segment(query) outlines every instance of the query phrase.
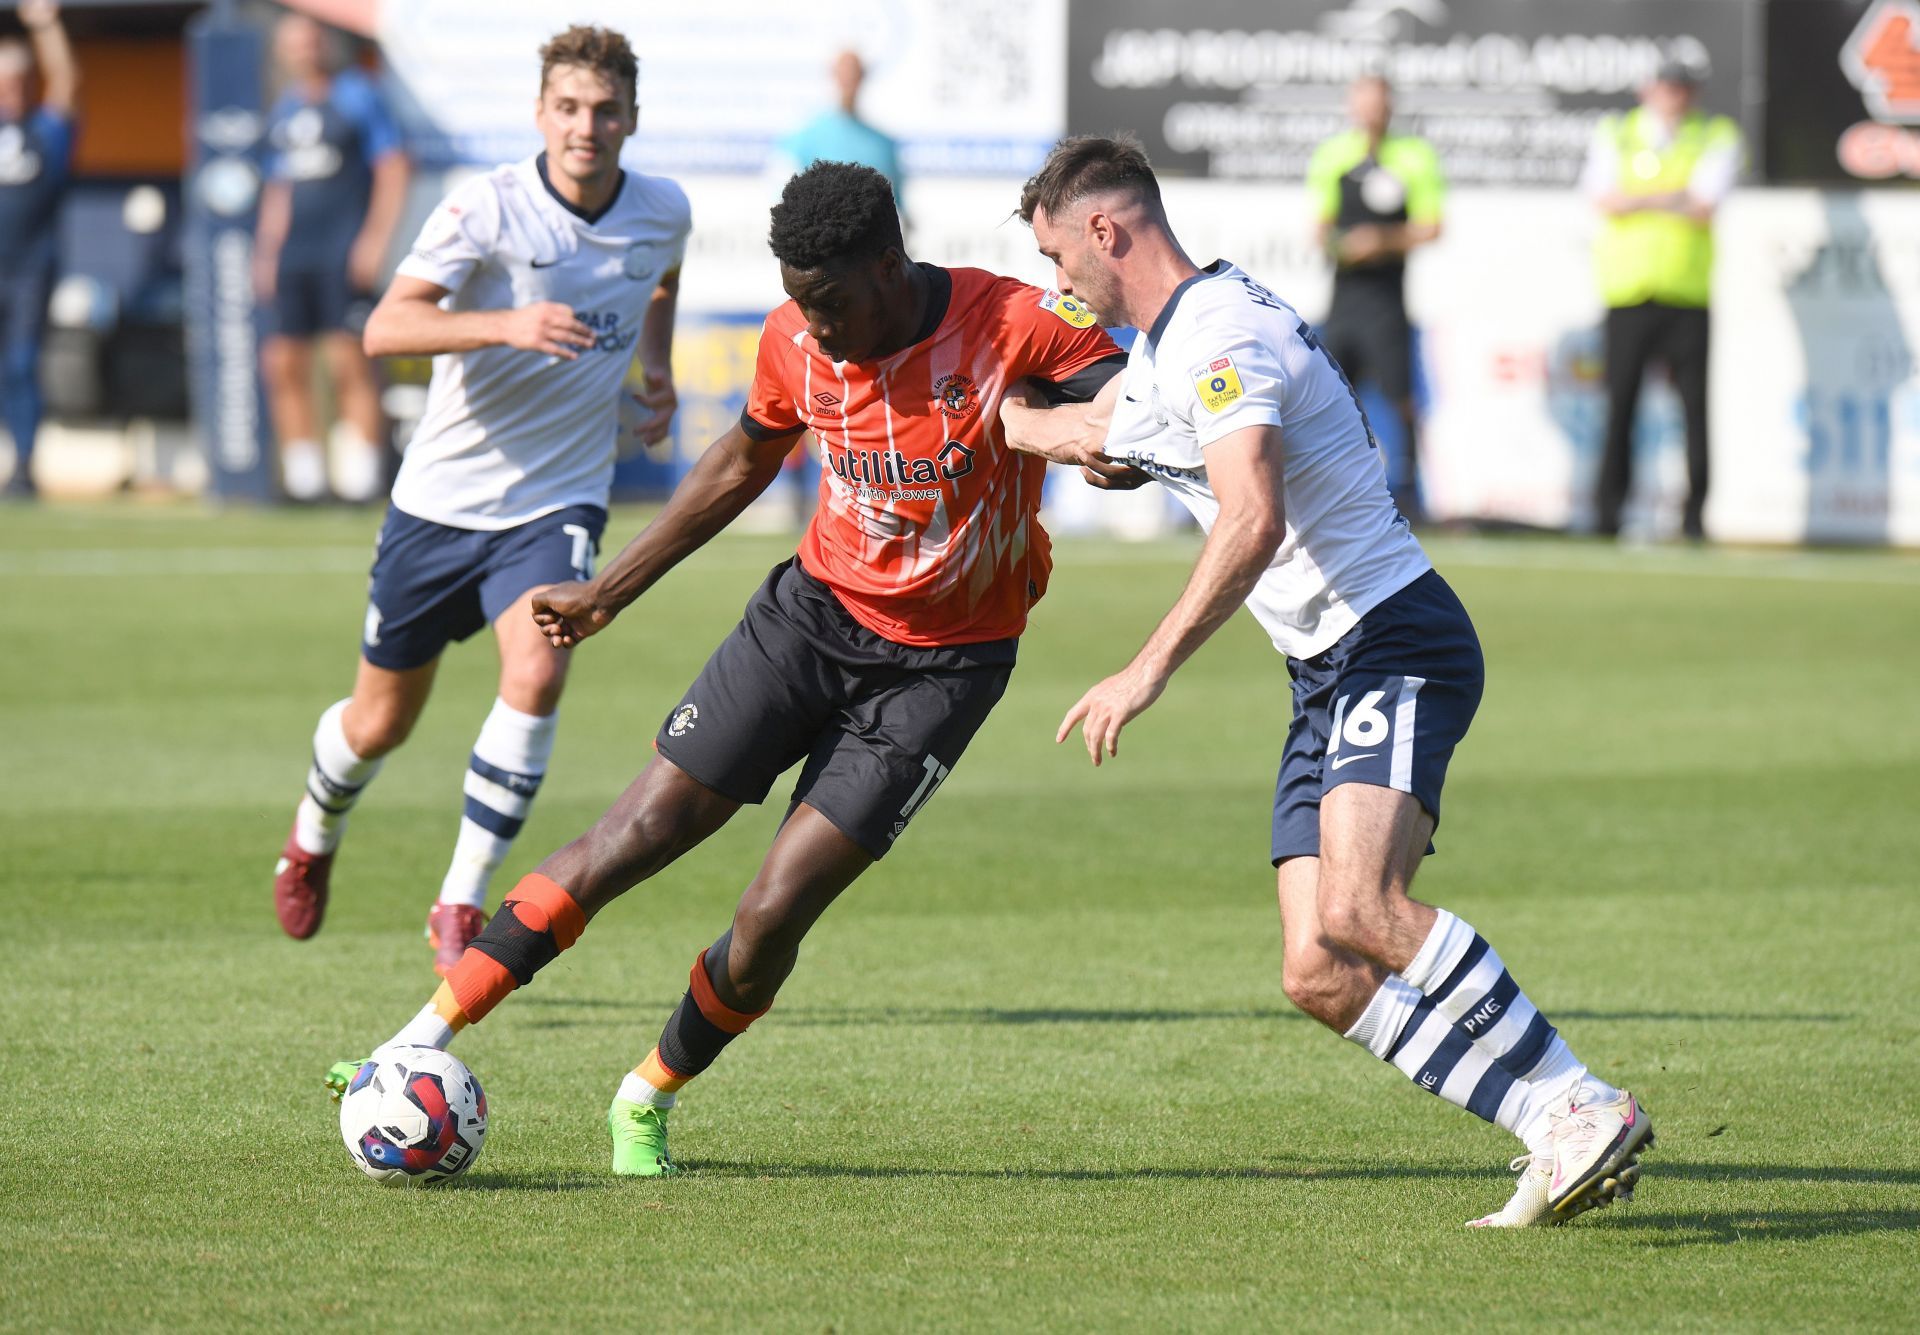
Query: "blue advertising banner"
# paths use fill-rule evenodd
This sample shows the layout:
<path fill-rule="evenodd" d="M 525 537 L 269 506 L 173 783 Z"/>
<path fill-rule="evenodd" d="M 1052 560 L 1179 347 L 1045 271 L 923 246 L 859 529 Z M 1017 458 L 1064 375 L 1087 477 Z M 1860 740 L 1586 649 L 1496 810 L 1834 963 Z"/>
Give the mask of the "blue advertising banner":
<path fill-rule="evenodd" d="M 261 81 L 264 53 L 261 31 L 234 21 L 220 8 L 195 17 L 187 26 L 190 108 L 190 147 L 186 205 L 185 266 L 191 401 L 217 496 L 263 502 L 273 497 L 270 439 L 261 390 L 252 273 L 255 218 L 261 190 L 265 124 Z"/>

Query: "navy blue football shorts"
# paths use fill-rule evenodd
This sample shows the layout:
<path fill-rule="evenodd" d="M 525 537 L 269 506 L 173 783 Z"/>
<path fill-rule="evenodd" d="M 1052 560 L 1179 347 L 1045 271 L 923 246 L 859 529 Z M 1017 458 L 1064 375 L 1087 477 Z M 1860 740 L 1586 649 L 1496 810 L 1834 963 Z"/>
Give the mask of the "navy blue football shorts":
<path fill-rule="evenodd" d="M 1273 807 L 1271 857 L 1275 864 L 1295 856 L 1319 856 L 1321 795 L 1341 783 L 1362 782 L 1412 794 L 1438 825 L 1441 792 L 1450 758 L 1477 710 L 1484 684 L 1484 664 L 1478 639 L 1464 607 L 1438 573 L 1430 570 L 1368 612 L 1358 624 L 1332 646 L 1308 660 L 1288 658 L 1294 710 L 1278 776 Z"/>
<path fill-rule="evenodd" d="M 719 647 L 662 726 L 653 744 L 660 755 L 713 791 L 746 805 L 763 802 L 782 773 L 803 761 L 788 810 L 804 802 L 875 858 L 881 858 L 938 789 L 1007 687 L 1017 656 L 1016 638 L 948 646 L 907 646 L 888 640 L 859 623 L 829 588 L 792 559 L 775 568 L 749 602 L 739 626 Z"/>
<path fill-rule="evenodd" d="M 349 284 L 344 255 L 337 261 L 286 261 L 276 271 L 274 293 L 266 309 L 266 334 L 305 340 L 328 333 L 361 334 L 373 307 L 373 295 Z"/>
<path fill-rule="evenodd" d="M 437 658 L 449 642 L 464 640 L 491 623 L 531 588 L 590 577 L 607 516 L 605 509 L 583 505 L 567 507 L 506 530 L 484 531 L 456 528 L 421 519 L 390 505 L 377 542 L 361 654 L 372 665 L 398 672 L 422 666 Z"/>

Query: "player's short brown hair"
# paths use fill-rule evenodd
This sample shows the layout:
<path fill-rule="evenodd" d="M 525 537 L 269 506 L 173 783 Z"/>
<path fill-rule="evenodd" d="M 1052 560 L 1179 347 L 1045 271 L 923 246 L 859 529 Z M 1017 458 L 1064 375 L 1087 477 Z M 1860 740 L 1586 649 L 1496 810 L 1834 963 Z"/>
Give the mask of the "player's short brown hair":
<path fill-rule="evenodd" d="M 626 37 L 615 30 L 591 25 L 574 25 L 552 37 L 541 49 L 541 90 L 543 95 L 554 68 L 561 66 L 577 66 L 598 72 L 626 89 L 630 104 L 637 103 L 638 61 Z"/>
<path fill-rule="evenodd" d="M 1143 147 L 1135 137 L 1122 133 L 1111 137 L 1075 136 L 1061 140 L 1050 152 L 1039 171 L 1024 185 L 1017 214 L 1030 225 L 1036 211 L 1042 209 L 1053 217 L 1080 200 L 1115 191 L 1130 191 L 1137 199 L 1158 206 L 1161 199 L 1158 183 Z"/>

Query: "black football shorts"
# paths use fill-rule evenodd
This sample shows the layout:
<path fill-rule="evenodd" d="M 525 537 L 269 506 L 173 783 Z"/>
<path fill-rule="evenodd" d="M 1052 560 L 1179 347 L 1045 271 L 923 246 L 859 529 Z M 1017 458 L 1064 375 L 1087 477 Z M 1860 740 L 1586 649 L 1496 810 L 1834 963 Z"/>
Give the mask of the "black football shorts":
<path fill-rule="evenodd" d="M 828 587 L 803 569 L 796 556 L 776 567 L 750 600 L 738 627 L 723 641 L 656 735 L 656 751 L 714 792 L 743 803 L 760 804 L 783 772 L 804 760 L 791 802 L 808 804 L 876 858 L 883 856 L 941 784 L 1006 688 L 1018 648 L 1014 638 L 955 646 L 917 647 L 889 641 L 857 622 Z"/>

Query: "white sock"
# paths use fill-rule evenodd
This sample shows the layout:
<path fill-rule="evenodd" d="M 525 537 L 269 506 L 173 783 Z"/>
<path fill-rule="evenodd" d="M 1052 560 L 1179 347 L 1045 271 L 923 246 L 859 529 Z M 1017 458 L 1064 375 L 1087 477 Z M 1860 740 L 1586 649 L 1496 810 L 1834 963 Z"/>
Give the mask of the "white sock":
<path fill-rule="evenodd" d="M 523 825 L 548 766 L 557 730 L 557 714 L 542 716 L 526 714 L 496 699 L 476 742 L 464 782 L 465 805 L 453 857 L 439 894 L 439 901 L 484 907 L 492 875 L 500 866 Z"/>
<path fill-rule="evenodd" d="M 637 1071 L 631 1071 L 622 1079 L 616 1098 L 625 1101 L 652 1105 L 663 1110 L 672 1108 L 677 1100 L 677 1093 L 662 1092 L 641 1077 Z"/>
<path fill-rule="evenodd" d="M 1514 981 L 1496 952 L 1469 925 L 1442 909 L 1433 929 L 1403 976 L 1427 995 L 1435 1011 L 1525 1088 L 1513 1128 L 1532 1149 L 1542 1145 L 1552 1118 L 1566 1111 L 1568 1103 L 1584 1088 L 1588 1096 L 1602 1101 L 1618 1095 L 1612 1086 L 1592 1075 Z"/>
<path fill-rule="evenodd" d="M 378 498 L 384 478 L 384 456 L 380 448 L 349 429 L 343 429 L 335 434 L 335 452 L 332 460 L 335 488 L 343 500 L 359 503 Z"/>
<path fill-rule="evenodd" d="M 313 738 L 313 750 L 306 791 L 296 812 L 295 839 L 302 849 L 311 854 L 331 853 L 336 849 L 343 834 L 348 814 L 364 789 L 380 769 L 384 758 L 364 759 L 352 750 L 343 731 L 342 718 L 350 701 L 342 700 L 329 707 L 322 715 Z"/>
<path fill-rule="evenodd" d="M 384 1046 L 423 1046 L 444 1050 L 450 1045 L 455 1032 L 430 1002 Z"/>
<path fill-rule="evenodd" d="M 325 495 L 328 483 L 326 453 L 319 441 L 312 440 L 293 440 L 285 443 L 281 450 L 281 477 L 283 488 L 290 498 L 301 501 L 317 500 Z"/>

